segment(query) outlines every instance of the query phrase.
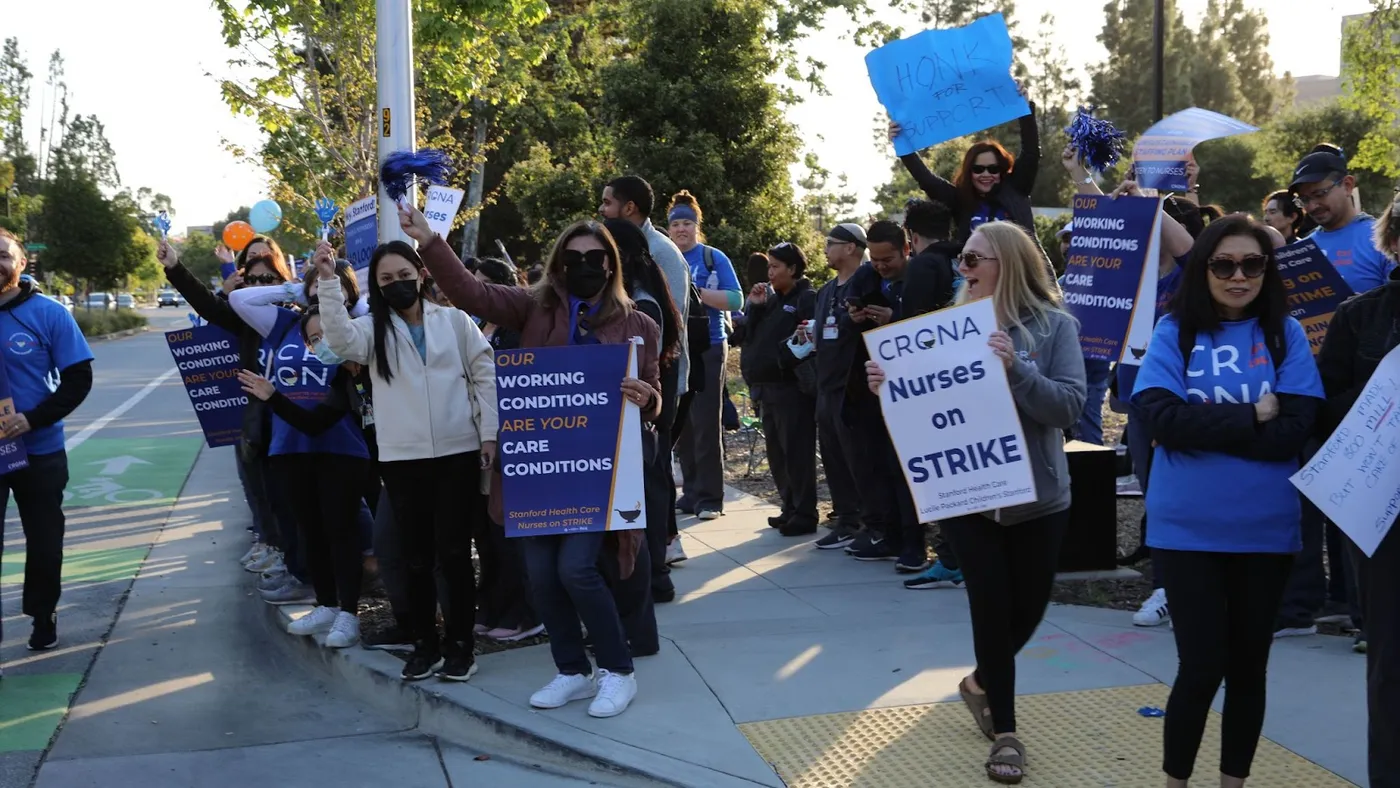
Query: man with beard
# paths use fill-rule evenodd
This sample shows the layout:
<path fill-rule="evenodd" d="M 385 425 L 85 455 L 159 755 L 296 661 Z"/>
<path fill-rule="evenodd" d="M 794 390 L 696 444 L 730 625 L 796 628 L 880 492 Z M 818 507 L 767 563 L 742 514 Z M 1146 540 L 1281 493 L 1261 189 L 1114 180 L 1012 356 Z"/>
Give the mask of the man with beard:
<path fill-rule="evenodd" d="M 11 233 L 0 228 L 0 354 L 8 378 L 12 407 L 0 408 L 0 439 L 23 441 L 29 466 L 0 476 L 0 512 L 6 508 L 13 492 L 27 545 L 22 602 L 23 613 L 34 620 L 28 647 L 31 651 L 49 650 L 57 646 L 56 609 L 61 593 L 61 572 L 65 522 L 62 497 L 69 477 L 62 420 L 83 402 L 92 386 L 92 354 L 75 320 L 62 304 L 43 295 L 36 282 L 22 277 L 27 261 L 23 247 Z"/>

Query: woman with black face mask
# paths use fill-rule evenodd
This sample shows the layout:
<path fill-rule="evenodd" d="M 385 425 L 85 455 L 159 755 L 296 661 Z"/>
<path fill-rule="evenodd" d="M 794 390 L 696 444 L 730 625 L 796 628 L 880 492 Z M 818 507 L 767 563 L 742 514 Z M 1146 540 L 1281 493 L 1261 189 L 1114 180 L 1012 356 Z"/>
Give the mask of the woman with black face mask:
<path fill-rule="evenodd" d="M 464 269 L 451 249 L 429 226 L 420 211 L 412 207 L 400 209 L 400 223 L 405 232 L 421 244 L 427 269 L 454 305 L 499 326 L 520 330 L 522 347 L 550 347 L 631 343 L 635 336 L 643 339 L 637 351 L 638 378 L 623 378 L 620 393 L 639 408 L 642 420 L 653 423 L 662 410 L 659 364 L 660 331 L 656 323 L 636 308 L 625 292 L 619 251 L 610 233 L 595 221 L 578 222 L 564 231 L 550 253 L 544 278 L 532 290 L 482 283 Z M 637 692 L 631 656 L 616 602 L 597 566 L 603 550 L 616 551 L 619 579 L 626 580 L 642 567 L 643 530 L 520 537 L 536 608 L 548 632 L 558 675 L 529 699 L 534 708 L 551 709 L 592 697 L 589 715 L 608 718 L 624 712 Z M 598 668 L 595 675 L 584 645 L 580 620 L 586 625 L 596 651 Z M 500 473 L 492 477 L 492 514 L 501 516 Z"/>
<path fill-rule="evenodd" d="M 344 309 L 341 284 L 331 271 L 318 264 L 320 307 L 325 342 L 339 357 L 368 366 L 373 383 L 380 471 L 406 559 L 408 622 L 416 650 L 403 669 L 403 679 L 414 682 L 436 674 L 445 680 L 466 681 L 476 670 L 472 645 L 476 582 L 470 555 L 470 539 L 478 506 L 480 472 L 490 467 L 496 451 L 497 417 L 493 352 L 477 326 L 461 311 L 440 306 L 424 298 L 426 279 L 423 262 L 412 245 L 394 240 L 377 248 L 369 265 L 370 315 L 354 319 Z M 433 567 L 442 565 L 447 593 L 445 650 L 441 647 L 436 624 L 437 597 Z"/>

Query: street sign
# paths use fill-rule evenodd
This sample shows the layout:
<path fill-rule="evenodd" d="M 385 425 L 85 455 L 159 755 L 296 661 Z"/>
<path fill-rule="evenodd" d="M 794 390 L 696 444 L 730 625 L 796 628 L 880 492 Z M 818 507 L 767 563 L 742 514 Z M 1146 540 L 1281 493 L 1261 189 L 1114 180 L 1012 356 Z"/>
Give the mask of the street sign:
<path fill-rule="evenodd" d="M 40 243 L 25 243 L 25 250 L 28 252 L 42 252 L 47 250 L 46 244 Z"/>

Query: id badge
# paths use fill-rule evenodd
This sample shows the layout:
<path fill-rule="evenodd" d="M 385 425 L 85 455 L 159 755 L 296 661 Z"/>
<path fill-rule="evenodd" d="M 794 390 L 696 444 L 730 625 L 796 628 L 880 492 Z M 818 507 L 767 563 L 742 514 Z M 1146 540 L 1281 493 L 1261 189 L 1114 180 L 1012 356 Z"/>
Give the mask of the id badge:
<path fill-rule="evenodd" d="M 828 316 L 824 325 L 822 337 L 824 341 L 833 341 L 838 339 L 838 334 L 839 330 L 834 316 Z"/>

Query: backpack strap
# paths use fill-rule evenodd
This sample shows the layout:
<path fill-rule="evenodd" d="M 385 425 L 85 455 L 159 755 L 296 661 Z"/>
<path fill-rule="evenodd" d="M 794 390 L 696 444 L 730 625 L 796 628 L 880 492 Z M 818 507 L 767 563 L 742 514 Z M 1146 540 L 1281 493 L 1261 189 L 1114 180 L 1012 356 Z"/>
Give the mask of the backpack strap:
<path fill-rule="evenodd" d="M 713 248 L 702 244 L 702 260 L 708 272 L 712 274 L 715 270 L 715 267 L 713 259 Z"/>

